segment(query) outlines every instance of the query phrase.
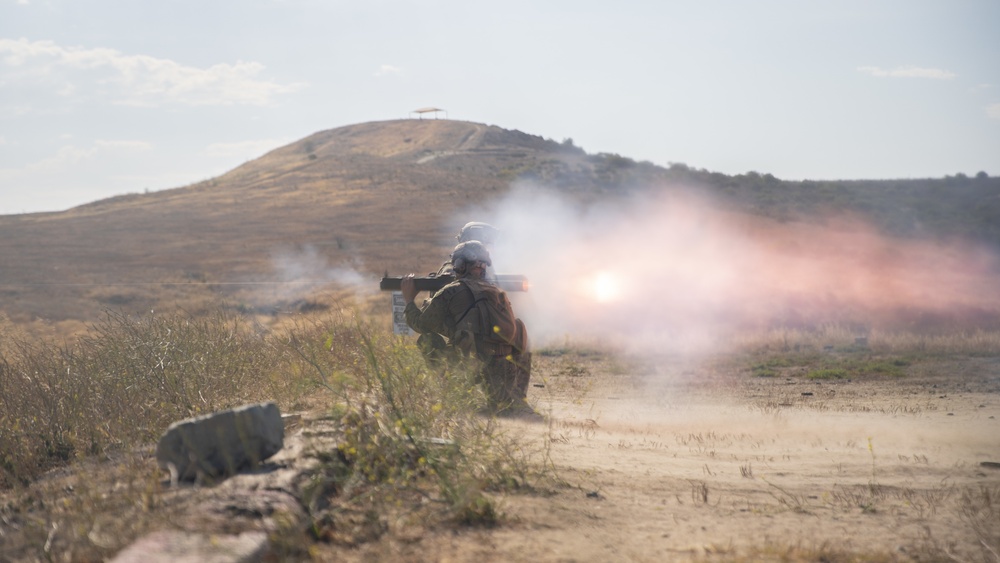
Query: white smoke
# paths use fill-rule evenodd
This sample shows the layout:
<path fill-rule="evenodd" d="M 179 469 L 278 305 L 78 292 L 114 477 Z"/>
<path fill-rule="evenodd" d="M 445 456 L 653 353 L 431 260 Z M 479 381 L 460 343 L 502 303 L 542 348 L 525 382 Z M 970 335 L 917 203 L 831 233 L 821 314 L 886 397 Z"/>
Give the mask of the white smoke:
<path fill-rule="evenodd" d="M 274 249 L 271 254 L 272 273 L 263 281 L 259 281 L 258 300 L 268 304 L 278 304 L 298 300 L 308 299 L 318 291 L 329 289 L 347 289 L 354 292 L 357 298 L 370 293 L 371 281 L 349 264 L 331 265 L 328 259 L 315 246 L 305 245 L 300 247 L 292 248 Z"/>
<path fill-rule="evenodd" d="M 283 282 L 296 282 L 308 284 L 326 284 L 333 283 L 346 286 L 361 285 L 365 283 L 365 277 L 353 268 L 346 266 L 331 266 L 327 258 L 323 255 L 313 245 L 306 245 L 297 249 L 272 252 L 272 262 L 277 280 Z"/>
<path fill-rule="evenodd" d="M 721 209 L 688 193 L 605 200 L 597 204 L 575 203 L 539 186 L 523 184 L 491 210 L 468 214 L 455 223 L 482 219 L 500 228 L 503 232 L 493 251 L 496 272 L 527 274 L 532 284 L 529 294 L 513 296 L 518 315 L 524 318 L 536 342 L 576 335 L 647 346 L 693 345 L 737 329 L 848 323 L 863 329 L 885 325 L 952 317 L 963 312 L 979 313 L 995 320 L 1000 317 L 1000 261 L 994 253 L 966 245 L 889 239 L 867 224 L 845 216 L 807 223 L 781 223 Z"/>

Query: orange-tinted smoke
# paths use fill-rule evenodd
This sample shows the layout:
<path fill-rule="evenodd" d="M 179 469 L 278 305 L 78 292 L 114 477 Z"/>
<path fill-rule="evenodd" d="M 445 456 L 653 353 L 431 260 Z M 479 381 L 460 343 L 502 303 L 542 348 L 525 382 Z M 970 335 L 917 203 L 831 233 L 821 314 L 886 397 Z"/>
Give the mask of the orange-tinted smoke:
<path fill-rule="evenodd" d="M 946 330 L 1000 327 L 1000 259 L 984 248 L 955 241 L 932 241 L 891 238 L 857 218 L 842 216 L 783 223 L 747 214 L 724 211 L 692 196 L 675 195 L 592 205 L 572 204 L 538 188 L 521 188 L 490 213 L 479 215 L 503 230 L 493 255 L 498 273 L 526 273 L 532 281 L 531 293 L 516 297 L 515 305 L 539 338 L 582 334 L 615 338 L 663 339 L 691 333 L 714 334 L 724 331 L 779 327 L 810 327 L 833 323 L 845 324 L 862 331 L 874 328 L 891 329 Z"/>

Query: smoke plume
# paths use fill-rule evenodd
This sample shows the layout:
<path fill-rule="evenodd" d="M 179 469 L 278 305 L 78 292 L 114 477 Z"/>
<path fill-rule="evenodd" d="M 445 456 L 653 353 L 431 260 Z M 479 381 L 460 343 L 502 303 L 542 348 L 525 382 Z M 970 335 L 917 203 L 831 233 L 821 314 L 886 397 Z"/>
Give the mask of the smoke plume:
<path fill-rule="evenodd" d="M 593 204 L 575 203 L 537 186 L 520 185 L 496 207 L 455 221 L 482 220 L 501 228 L 502 235 L 493 251 L 497 273 L 526 273 L 532 284 L 530 293 L 514 297 L 517 313 L 525 319 L 536 342 L 577 334 L 650 346 L 680 340 L 710 339 L 730 331 L 778 327 L 809 327 L 834 323 L 847 325 L 861 332 L 874 329 L 974 328 L 1000 320 L 1000 259 L 988 250 L 961 243 L 889 238 L 861 220 L 844 215 L 805 222 L 780 222 L 721 209 L 690 194 L 660 195 Z"/>
<path fill-rule="evenodd" d="M 294 248 L 280 248 L 272 250 L 270 258 L 272 270 L 269 274 L 252 282 L 260 284 L 254 292 L 253 304 L 259 308 L 270 308 L 287 306 L 307 299 L 316 292 L 332 288 L 344 288 L 353 292 L 356 297 L 366 295 L 370 292 L 371 280 L 349 265 L 331 265 L 327 257 L 311 244 Z"/>

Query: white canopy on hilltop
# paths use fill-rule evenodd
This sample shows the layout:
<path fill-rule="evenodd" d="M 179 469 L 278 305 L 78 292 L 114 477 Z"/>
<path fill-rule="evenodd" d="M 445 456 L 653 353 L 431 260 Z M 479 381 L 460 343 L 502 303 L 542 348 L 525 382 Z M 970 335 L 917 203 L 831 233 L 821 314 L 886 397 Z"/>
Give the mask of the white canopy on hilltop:
<path fill-rule="evenodd" d="M 434 113 L 436 119 L 438 112 L 445 112 L 445 117 L 447 120 L 447 111 L 443 109 L 434 107 L 424 107 L 411 111 L 411 117 L 414 113 L 418 114 L 419 118 L 422 119 L 424 113 Z"/>

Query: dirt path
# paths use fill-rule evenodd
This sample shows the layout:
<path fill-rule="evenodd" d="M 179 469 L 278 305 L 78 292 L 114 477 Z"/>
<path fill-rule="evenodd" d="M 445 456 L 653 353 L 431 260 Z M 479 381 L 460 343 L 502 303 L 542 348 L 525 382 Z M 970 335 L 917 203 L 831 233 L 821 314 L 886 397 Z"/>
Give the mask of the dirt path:
<path fill-rule="evenodd" d="M 462 138 L 455 148 L 451 150 L 436 151 L 421 157 L 415 161 L 419 164 L 424 164 L 438 158 L 464 153 L 479 146 L 485 133 L 485 127 L 479 124 L 472 124 L 473 128 L 466 136 Z"/>
<path fill-rule="evenodd" d="M 549 363 L 545 389 L 533 388 L 533 399 L 553 414 L 550 425 L 522 425 L 523 432 L 541 442 L 550 437 L 550 456 L 564 484 L 552 496 L 516 495 L 503 499 L 504 510 L 513 523 L 495 530 L 429 538 L 421 542 L 421 553 L 436 553 L 441 560 L 540 561 L 646 561 L 739 560 L 844 560 L 853 554 L 864 560 L 998 560 L 979 541 L 984 534 L 995 541 L 1000 535 L 996 496 L 1000 490 L 1000 470 L 981 463 L 1000 461 L 1000 361 L 996 359 L 963 366 L 958 376 L 951 372 L 918 379 L 831 383 L 778 379 L 705 380 L 691 367 L 663 369 L 638 380 L 601 372 L 602 367 L 574 363 L 571 369 Z M 992 519 L 975 518 L 975 508 L 992 501 Z"/>

